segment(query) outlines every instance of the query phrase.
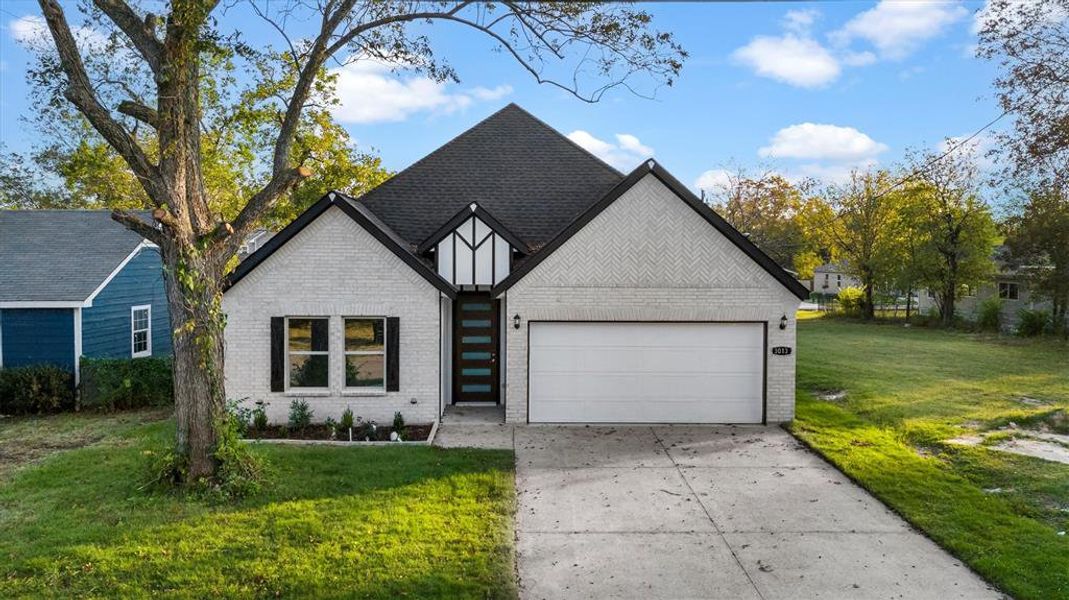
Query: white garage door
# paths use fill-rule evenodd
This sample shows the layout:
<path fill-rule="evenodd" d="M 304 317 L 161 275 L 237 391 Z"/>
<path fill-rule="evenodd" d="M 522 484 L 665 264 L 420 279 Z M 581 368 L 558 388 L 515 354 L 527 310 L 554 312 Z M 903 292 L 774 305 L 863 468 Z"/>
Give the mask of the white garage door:
<path fill-rule="evenodd" d="M 529 373 L 529 418 L 531 422 L 559 423 L 758 423 L 762 421 L 764 334 L 763 325 L 751 323 L 618 323 L 538 322 L 530 324 Z"/>

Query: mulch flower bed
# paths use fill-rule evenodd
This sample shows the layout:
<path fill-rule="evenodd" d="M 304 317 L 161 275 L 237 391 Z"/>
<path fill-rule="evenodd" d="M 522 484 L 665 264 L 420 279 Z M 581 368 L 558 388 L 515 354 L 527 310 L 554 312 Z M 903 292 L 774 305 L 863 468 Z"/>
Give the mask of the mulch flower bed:
<path fill-rule="evenodd" d="M 245 436 L 249 439 L 266 440 L 277 439 L 350 441 L 349 432 L 332 428 L 324 424 L 312 424 L 300 430 L 292 430 L 284 425 L 271 425 L 263 429 L 250 429 Z M 391 441 L 392 426 L 385 425 L 376 427 L 374 434 L 370 434 L 363 427 L 353 427 L 351 442 L 380 441 Z M 402 441 L 410 442 L 428 440 L 433 426 L 427 423 L 426 425 L 407 425 L 403 427 L 400 437 Z"/>

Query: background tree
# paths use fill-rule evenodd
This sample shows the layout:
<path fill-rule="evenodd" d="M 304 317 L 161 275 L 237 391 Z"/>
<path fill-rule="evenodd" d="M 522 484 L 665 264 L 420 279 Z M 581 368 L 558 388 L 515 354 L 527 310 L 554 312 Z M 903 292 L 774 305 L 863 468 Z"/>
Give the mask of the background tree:
<path fill-rule="evenodd" d="M 277 123 L 277 112 L 264 102 L 293 86 L 292 75 L 275 65 L 286 63 L 286 57 L 270 51 L 255 51 L 238 47 L 259 75 L 244 87 L 237 81 L 235 61 L 218 57 L 227 49 L 204 55 L 205 73 L 201 82 L 204 178 L 211 210 L 226 220 L 234 219 L 244 199 L 253 193 L 261 166 L 257 158 L 266 152 L 272 139 L 271 130 Z M 124 159 L 101 138 L 78 111 L 47 106 L 48 96 L 35 97 L 33 126 L 42 133 L 44 144 L 28 158 L 13 155 L 9 160 L 33 164 L 24 171 L 32 172 L 35 180 L 52 182 L 47 191 L 21 203 L 25 207 L 55 207 L 129 210 L 150 207 L 152 203 Z M 274 230 L 280 229 L 328 191 L 338 189 L 357 196 L 384 181 L 390 174 L 377 157 L 357 149 L 348 132 L 334 120 L 329 109 L 338 103 L 334 78 L 323 71 L 312 106 L 303 113 L 296 151 L 314 171 L 300 186 L 281 195 L 261 221 L 264 226 Z M 159 156 L 151 135 L 142 129 L 137 141 L 154 158 Z"/>
<path fill-rule="evenodd" d="M 936 272 L 939 258 L 932 250 L 930 236 L 927 187 L 912 180 L 905 183 L 896 194 L 898 216 L 895 227 L 895 243 L 897 247 L 897 258 L 893 267 L 892 282 L 896 289 L 904 293 L 906 297 L 906 319 L 910 318 L 913 308 L 913 296 L 929 275 Z"/>
<path fill-rule="evenodd" d="M 977 18 L 980 24 L 978 56 L 998 62 L 999 74 L 995 81 L 999 102 L 1004 110 L 1014 115 L 1013 128 L 1000 135 L 1000 150 L 1008 154 L 1007 168 L 1018 175 L 1034 173 L 1038 169 L 1063 179 L 1069 175 L 1069 55 L 1069 0 L 990 0 Z"/>
<path fill-rule="evenodd" d="M 1016 206 L 1016 212 L 1005 223 L 1007 234 L 1005 242 L 1020 270 L 1028 279 L 1033 294 L 1051 300 L 1053 322 L 1057 330 L 1065 334 L 1069 334 L 1067 326 L 1067 307 L 1069 303 L 1069 192 L 1064 185 L 1050 185 L 1033 190 Z"/>
<path fill-rule="evenodd" d="M 802 278 L 811 277 L 813 269 L 823 262 L 817 252 L 821 249 L 806 235 L 805 224 L 801 216 L 803 211 L 814 208 L 807 203 L 815 201 L 807 196 L 811 183 L 806 181 L 796 186 L 777 173 L 768 172 L 756 177 L 749 176 L 742 170 L 729 174 L 720 189 L 713 190 L 711 199 L 714 209 L 726 220 L 753 242 L 781 266 L 795 269 Z"/>
<path fill-rule="evenodd" d="M 176 454 L 186 463 L 182 472 L 188 481 L 214 476 L 218 466 L 214 456 L 224 409 L 222 287 L 227 266 L 244 239 L 285 195 L 313 174 L 301 141 L 313 133 L 302 129 L 307 110 L 314 109 L 328 59 L 347 61 L 371 58 L 419 70 L 439 80 L 456 78 L 453 69 L 434 54 L 425 28 L 438 23 L 455 25 L 488 37 L 538 81 L 557 86 L 588 101 L 598 101 L 609 89 L 632 86 L 635 75 L 645 75 L 656 83 L 672 84 L 686 55 L 670 34 L 652 30 L 650 14 L 629 6 L 562 2 L 390 2 L 347 0 L 250 4 L 286 41 L 278 63 L 280 88 L 249 108 L 266 110 L 275 115 L 259 178 L 233 187 L 234 204 L 218 199 L 205 180 L 212 152 L 221 147 L 201 126 L 211 99 L 207 97 L 204 74 L 212 60 L 245 60 L 238 68 L 257 76 L 255 56 L 236 34 L 222 33 L 214 14 L 218 0 L 173 0 L 161 6 L 167 11 L 161 17 L 132 6 L 124 0 L 93 0 L 89 14 L 115 49 L 107 54 L 83 51 L 58 0 L 38 0 L 57 52 L 44 54 L 33 78 L 51 106 L 74 107 L 127 164 L 154 209 L 152 224 L 127 211 L 115 211 L 114 218 L 160 246 L 174 335 L 174 373 L 177 429 Z M 571 58 L 577 66 L 561 83 L 546 69 Z M 286 22 L 305 23 L 309 30 L 293 40 L 284 34 Z M 598 85 L 586 90 L 590 75 Z M 218 91 L 226 98 L 225 84 Z"/>
<path fill-rule="evenodd" d="M 925 267 L 920 281 L 935 292 L 943 326 L 954 326 L 955 308 L 959 289 L 964 285 L 977 286 L 994 271 L 992 255 L 997 239 L 997 233 L 990 209 L 979 195 L 978 174 L 975 153 L 967 148 L 962 148 L 942 156 L 931 151 L 911 152 L 908 158 L 911 172 L 917 174 L 912 180 L 917 220 L 914 224 L 922 242 L 918 264 Z"/>
<path fill-rule="evenodd" d="M 875 295 L 877 288 L 884 286 L 893 279 L 894 268 L 898 259 L 899 248 L 896 230 L 898 215 L 898 196 L 896 191 L 886 192 L 890 187 L 892 177 L 885 171 L 864 172 L 854 171 L 848 184 L 832 188 L 830 203 L 834 210 L 834 216 L 827 228 L 834 237 L 836 248 L 848 272 L 859 279 L 864 293 L 861 309 L 863 318 L 872 320 L 875 316 Z"/>

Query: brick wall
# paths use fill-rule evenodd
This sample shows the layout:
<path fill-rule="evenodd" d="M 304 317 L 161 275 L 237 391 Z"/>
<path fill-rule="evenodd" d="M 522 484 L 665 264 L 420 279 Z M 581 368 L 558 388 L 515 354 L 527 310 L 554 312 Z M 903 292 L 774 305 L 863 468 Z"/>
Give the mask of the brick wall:
<path fill-rule="evenodd" d="M 732 321 L 759 321 L 768 323 L 768 346 L 795 346 L 795 311 L 800 301 L 652 175 L 645 177 L 506 292 L 507 318 L 520 314 L 522 329 L 506 328 L 507 381 L 506 390 L 506 419 L 510 422 L 525 422 L 527 411 L 527 322 L 533 320 Z M 788 356 L 767 356 L 767 421 L 786 422 L 794 417 L 795 385 L 795 353 Z M 788 316 L 788 328 L 779 330 L 781 316 Z"/>
<path fill-rule="evenodd" d="M 389 423 L 395 411 L 401 411 L 409 423 L 427 423 L 437 418 L 439 407 L 440 364 L 439 359 L 439 291 L 430 284 L 339 209 L 331 208 L 284 245 L 226 293 L 222 305 L 227 316 L 225 377 L 227 398 L 248 398 L 249 403 L 261 400 L 269 401 L 268 416 L 274 422 L 286 422 L 290 400 L 303 396 L 314 410 L 316 422 L 331 417 L 337 418 L 348 405 L 357 416 Z M 319 395 L 270 391 L 270 318 L 277 316 L 330 316 L 330 391 Z M 400 391 L 375 395 L 350 395 L 344 391 L 342 318 L 346 316 L 395 316 L 400 318 Z"/>

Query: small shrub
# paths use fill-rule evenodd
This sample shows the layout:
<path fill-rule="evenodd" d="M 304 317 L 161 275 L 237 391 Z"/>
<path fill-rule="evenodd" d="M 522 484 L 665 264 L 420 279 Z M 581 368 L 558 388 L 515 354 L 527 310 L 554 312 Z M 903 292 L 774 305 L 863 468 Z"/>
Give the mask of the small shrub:
<path fill-rule="evenodd" d="M 217 469 L 213 478 L 188 483 L 188 457 L 178 454 L 171 450 L 159 453 L 150 452 L 149 476 L 142 488 L 156 488 L 166 490 L 175 490 L 185 483 L 189 484 L 186 489 L 197 495 L 220 501 L 236 500 L 258 493 L 262 488 L 266 467 L 262 457 L 251 452 L 248 444 L 241 440 L 239 417 L 229 412 L 218 425 L 219 441 L 213 456 L 217 464 Z"/>
<path fill-rule="evenodd" d="M 335 439 L 337 435 L 338 429 L 338 423 L 331 417 L 327 417 L 325 420 L 325 425 L 330 429 L 330 433 L 331 439 Z"/>
<path fill-rule="evenodd" d="M 288 424 L 290 431 L 297 432 L 303 432 L 311 423 L 313 415 L 313 411 L 309 407 L 308 402 L 302 399 L 295 399 L 291 401 L 290 407 Z"/>
<path fill-rule="evenodd" d="M 864 300 L 864 291 L 858 287 L 846 287 L 839 291 L 837 297 L 841 309 L 846 313 L 851 315 L 855 315 L 860 313 Z"/>
<path fill-rule="evenodd" d="M 45 414 L 73 410 L 75 406 L 75 393 L 72 372 L 53 365 L 34 365 L 22 367 L 8 368 L 0 370 L 0 414 Z"/>
<path fill-rule="evenodd" d="M 355 433 L 355 439 L 374 440 L 377 438 L 377 424 L 373 421 L 364 421 L 360 418 L 358 418 Z"/>
<path fill-rule="evenodd" d="M 982 301 L 979 306 L 977 317 L 977 325 L 981 330 L 988 331 L 999 331 L 1001 327 L 1001 313 L 1003 302 L 1000 298 L 993 296 Z"/>
<path fill-rule="evenodd" d="M 340 418 L 339 424 L 339 428 L 344 431 L 351 429 L 354 425 L 354 418 L 353 411 L 348 406 L 343 412 Z"/>
<path fill-rule="evenodd" d="M 1039 310 L 1021 309 L 1018 314 L 1018 324 L 1017 331 L 1019 335 L 1029 337 L 1041 335 L 1046 331 L 1051 321 L 1050 312 Z"/>
<path fill-rule="evenodd" d="M 109 411 L 168 405 L 173 403 L 173 380 L 171 359 L 158 357 L 147 357 L 132 359 L 83 359 L 81 363 L 81 407 Z"/>
<path fill-rule="evenodd" d="M 397 410 L 393 418 L 393 430 L 399 433 L 403 430 L 405 425 L 405 421 L 401 412 Z"/>
<path fill-rule="evenodd" d="M 266 408 L 269 403 L 259 400 L 255 403 L 256 407 L 252 411 L 252 426 L 255 431 L 263 431 L 267 429 L 268 423 L 266 412 Z"/>
<path fill-rule="evenodd" d="M 251 425 L 252 417 L 252 410 L 244 406 L 244 402 L 248 399 L 244 398 L 239 400 L 227 400 L 226 405 L 226 412 L 233 421 L 238 429 L 238 433 L 243 437 L 247 434 Z"/>

